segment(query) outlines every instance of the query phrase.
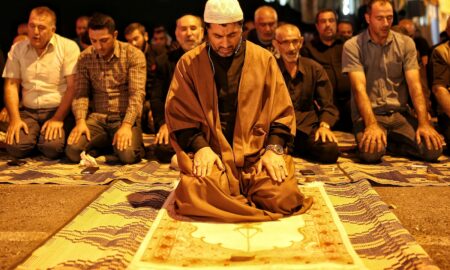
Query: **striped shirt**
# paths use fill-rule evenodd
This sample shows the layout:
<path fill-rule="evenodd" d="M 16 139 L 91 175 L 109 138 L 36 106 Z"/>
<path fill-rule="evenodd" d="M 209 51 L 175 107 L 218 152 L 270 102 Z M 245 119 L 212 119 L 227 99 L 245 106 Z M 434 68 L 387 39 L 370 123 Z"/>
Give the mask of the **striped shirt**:
<path fill-rule="evenodd" d="M 73 112 L 77 120 L 82 119 L 86 119 L 89 105 L 89 97 L 93 98 L 92 105 L 93 112 L 98 114 L 111 115 L 120 115 L 124 122 L 134 125 L 135 121 L 141 115 L 145 93 L 146 73 L 146 60 L 144 54 L 138 49 L 127 43 L 115 41 L 114 48 L 114 52 L 110 59 L 105 60 L 104 58 L 96 53 L 92 46 L 84 50 L 81 54 L 78 63 L 78 69 L 76 87 L 76 95 L 72 105 Z"/>

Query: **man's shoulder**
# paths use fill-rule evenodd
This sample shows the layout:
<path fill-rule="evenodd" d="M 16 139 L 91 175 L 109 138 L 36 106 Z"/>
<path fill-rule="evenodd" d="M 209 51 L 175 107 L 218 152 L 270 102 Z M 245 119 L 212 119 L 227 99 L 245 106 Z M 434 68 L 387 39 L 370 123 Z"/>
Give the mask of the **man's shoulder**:
<path fill-rule="evenodd" d="M 63 45 L 67 48 L 71 48 L 78 47 L 77 43 L 73 40 L 60 35 L 55 33 L 54 36 L 55 39 L 57 43 Z"/>
<path fill-rule="evenodd" d="M 91 45 L 85 49 L 80 53 L 79 62 L 84 61 L 85 61 L 94 57 L 95 56 L 95 52 L 93 46 Z"/>
<path fill-rule="evenodd" d="M 127 42 L 120 41 L 116 41 L 119 43 L 117 43 L 121 51 L 125 52 L 127 56 L 138 57 L 143 58 L 141 59 L 145 60 L 145 55 L 142 51 L 131 44 Z"/>
<path fill-rule="evenodd" d="M 323 69 L 323 66 L 313 59 L 306 57 L 300 57 L 299 60 L 300 64 L 307 68 L 312 69 Z"/>
<path fill-rule="evenodd" d="M 450 41 L 448 41 L 446 42 L 441 44 L 436 47 L 433 51 L 442 56 L 446 56 L 447 57 L 447 61 L 449 61 L 450 59 L 448 59 L 450 52 Z"/>
<path fill-rule="evenodd" d="M 206 44 L 205 42 L 201 44 L 190 50 L 182 55 L 179 60 L 181 61 L 190 62 L 199 57 L 206 49 Z"/>

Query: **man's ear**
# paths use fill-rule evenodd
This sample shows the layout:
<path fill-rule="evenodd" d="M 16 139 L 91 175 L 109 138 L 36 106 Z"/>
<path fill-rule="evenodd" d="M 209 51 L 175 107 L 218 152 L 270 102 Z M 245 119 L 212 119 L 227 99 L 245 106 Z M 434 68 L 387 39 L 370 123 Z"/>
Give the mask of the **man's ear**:
<path fill-rule="evenodd" d="M 367 13 L 365 13 L 364 16 L 367 24 L 369 24 L 370 15 Z"/>
<path fill-rule="evenodd" d="M 276 51 L 280 51 L 278 49 L 278 43 L 275 38 L 273 39 L 272 40 L 272 46 L 278 50 Z"/>
<path fill-rule="evenodd" d="M 113 34 L 113 36 L 116 40 L 118 36 L 118 32 L 116 29 Z"/>

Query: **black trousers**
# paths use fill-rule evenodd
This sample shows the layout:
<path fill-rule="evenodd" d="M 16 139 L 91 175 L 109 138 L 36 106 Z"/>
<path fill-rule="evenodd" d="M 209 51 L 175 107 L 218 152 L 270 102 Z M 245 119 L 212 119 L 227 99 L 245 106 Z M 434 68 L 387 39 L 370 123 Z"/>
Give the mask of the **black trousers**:
<path fill-rule="evenodd" d="M 316 129 L 312 129 L 314 130 L 309 134 L 304 133 L 298 130 L 294 141 L 293 151 L 292 154 L 296 156 L 304 157 L 313 161 L 326 164 L 336 163 L 339 155 L 339 151 L 337 143 L 328 141 L 322 142 L 320 138 L 316 142 L 314 140 Z"/>

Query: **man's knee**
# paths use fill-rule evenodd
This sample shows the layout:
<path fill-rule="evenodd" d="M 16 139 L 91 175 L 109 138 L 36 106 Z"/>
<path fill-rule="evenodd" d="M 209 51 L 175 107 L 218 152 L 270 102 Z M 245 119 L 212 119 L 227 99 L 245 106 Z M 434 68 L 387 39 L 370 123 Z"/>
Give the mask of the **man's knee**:
<path fill-rule="evenodd" d="M 24 158 L 28 156 L 32 153 L 36 146 L 36 142 L 30 139 L 25 139 L 21 135 L 20 141 L 19 143 L 15 143 L 11 145 L 7 144 L 6 149 L 9 155 L 16 158 Z"/>
<path fill-rule="evenodd" d="M 172 156 L 176 153 L 170 144 L 160 144 L 156 146 L 154 150 L 154 153 L 159 162 L 164 163 L 170 163 L 171 161 Z"/>
<path fill-rule="evenodd" d="M 360 151 L 359 154 L 359 158 L 362 163 L 365 163 L 372 164 L 381 162 L 381 158 L 385 155 L 385 150 L 384 148 L 381 152 L 376 151 L 372 153 Z"/>
<path fill-rule="evenodd" d="M 427 162 L 436 162 L 441 155 L 443 151 L 442 149 L 437 150 L 431 149 L 433 150 L 428 150 L 424 145 L 422 151 L 422 159 Z"/>
<path fill-rule="evenodd" d="M 339 156 L 339 149 L 337 143 L 333 142 L 328 142 L 326 143 L 322 143 L 317 149 L 314 154 L 316 156 L 316 160 L 321 163 L 328 164 L 332 163 L 336 163 L 337 160 Z"/>
<path fill-rule="evenodd" d="M 61 140 L 57 139 L 57 140 L 48 141 L 44 141 L 44 142 L 38 144 L 38 148 L 41 153 L 48 158 L 52 159 L 56 159 L 60 157 L 64 152 L 64 141 L 62 138 Z"/>
<path fill-rule="evenodd" d="M 68 159 L 72 162 L 76 163 L 80 162 L 81 158 L 80 155 L 84 149 L 81 145 L 77 144 L 74 144 L 70 145 L 68 143 L 65 149 L 65 154 Z"/>
<path fill-rule="evenodd" d="M 141 159 L 141 150 L 139 149 L 133 149 L 129 148 L 121 151 L 117 149 L 115 149 L 115 151 L 120 161 L 124 164 L 133 164 L 139 162 Z"/>
<path fill-rule="evenodd" d="M 286 215 L 292 214 L 300 209 L 302 205 L 303 200 L 303 196 L 300 192 L 296 185 L 290 185 L 286 181 L 282 183 L 271 184 L 273 185 L 271 189 L 261 189 L 256 192 L 252 195 L 251 201 L 255 203 L 258 208 L 262 209 L 267 210 L 274 213 L 280 213 Z M 274 181 L 268 180 L 272 182 Z"/>
<path fill-rule="evenodd" d="M 13 145 L 6 145 L 6 149 L 9 155 L 15 158 L 24 158 L 30 155 L 36 146 L 33 144 L 15 144 Z"/>

